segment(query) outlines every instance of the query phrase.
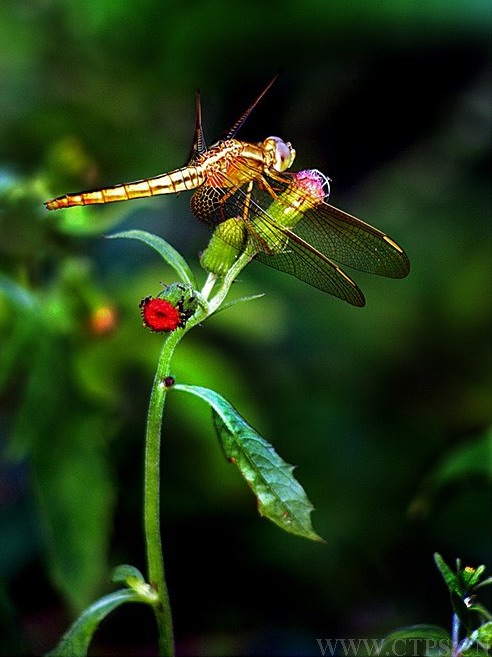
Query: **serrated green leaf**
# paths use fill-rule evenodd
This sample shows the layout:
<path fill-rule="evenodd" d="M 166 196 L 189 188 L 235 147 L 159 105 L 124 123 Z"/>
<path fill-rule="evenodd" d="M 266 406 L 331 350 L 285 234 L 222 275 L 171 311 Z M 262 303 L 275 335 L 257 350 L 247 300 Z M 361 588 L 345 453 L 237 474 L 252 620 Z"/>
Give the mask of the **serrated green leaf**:
<path fill-rule="evenodd" d="M 282 460 L 268 442 L 264 439 L 249 425 L 229 402 L 216 392 L 206 388 L 179 384 L 174 386 L 174 390 L 181 390 L 200 397 L 212 407 L 215 425 L 223 448 L 227 458 L 235 463 L 257 497 L 259 513 L 266 517 L 286 531 L 313 540 L 324 541 L 312 528 L 310 517 L 313 508 L 301 486 L 292 475 L 293 467 Z"/>
<path fill-rule="evenodd" d="M 86 609 L 72 625 L 62 638 L 56 647 L 47 654 L 47 657 L 85 657 L 94 634 L 102 620 L 112 611 L 121 605 L 128 602 L 147 602 L 132 589 L 123 589 L 107 595 L 103 597 Z"/>
<path fill-rule="evenodd" d="M 443 628 L 439 626 L 427 624 L 419 624 L 400 628 L 392 632 L 385 637 L 377 652 L 378 655 L 398 655 L 402 657 L 406 655 L 445 655 L 449 656 L 451 649 L 451 638 L 448 632 Z M 405 650 L 405 642 L 409 643 Z"/>
<path fill-rule="evenodd" d="M 124 238 L 138 240 L 150 246 L 159 253 L 164 260 L 176 273 L 181 281 L 187 283 L 196 289 L 196 282 L 193 274 L 188 264 L 178 251 L 162 238 L 142 230 L 132 230 L 121 232 L 108 236 L 109 239 Z"/>
<path fill-rule="evenodd" d="M 451 594 L 453 591 L 460 596 L 462 592 L 457 575 L 453 572 L 445 562 L 439 553 L 435 552 L 434 555 L 434 559 L 437 566 Z"/>

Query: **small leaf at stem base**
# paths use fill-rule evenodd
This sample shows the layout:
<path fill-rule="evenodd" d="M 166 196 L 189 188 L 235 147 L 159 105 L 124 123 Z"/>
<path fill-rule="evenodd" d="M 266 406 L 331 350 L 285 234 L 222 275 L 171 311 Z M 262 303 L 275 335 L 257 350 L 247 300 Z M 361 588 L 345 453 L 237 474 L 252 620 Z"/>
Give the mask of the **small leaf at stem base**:
<path fill-rule="evenodd" d="M 87 653 L 94 634 L 102 620 L 112 611 L 121 605 L 127 602 L 149 602 L 132 589 L 123 589 L 107 595 L 97 601 L 84 611 L 68 630 L 54 649 L 47 653 L 46 657 L 85 657 Z"/>

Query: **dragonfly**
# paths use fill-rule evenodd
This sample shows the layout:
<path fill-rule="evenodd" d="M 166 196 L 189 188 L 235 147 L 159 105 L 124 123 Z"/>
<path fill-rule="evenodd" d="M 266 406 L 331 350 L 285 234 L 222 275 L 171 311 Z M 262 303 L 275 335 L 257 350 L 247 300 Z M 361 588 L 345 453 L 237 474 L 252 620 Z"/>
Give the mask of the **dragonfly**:
<path fill-rule="evenodd" d="M 101 204 L 193 190 L 191 201 L 192 214 L 200 221 L 215 230 L 234 221 L 240 228 L 242 237 L 234 246 L 239 252 L 246 246 L 255 258 L 320 290 L 359 307 L 366 305 L 364 295 L 356 283 L 340 266 L 347 266 L 357 270 L 396 279 L 405 277 L 409 272 L 409 260 L 403 249 L 386 234 L 327 202 L 330 192 L 329 179 L 318 171 L 290 172 L 296 153 L 290 142 L 273 135 L 256 144 L 236 139 L 236 134 L 275 81 L 274 77 L 225 135 L 210 147 L 206 145 L 202 123 L 200 93 L 196 94 L 196 118 L 191 153 L 185 166 L 151 178 L 60 196 L 44 203 L 48 210 L 57 210 L 73 206 Z"/>

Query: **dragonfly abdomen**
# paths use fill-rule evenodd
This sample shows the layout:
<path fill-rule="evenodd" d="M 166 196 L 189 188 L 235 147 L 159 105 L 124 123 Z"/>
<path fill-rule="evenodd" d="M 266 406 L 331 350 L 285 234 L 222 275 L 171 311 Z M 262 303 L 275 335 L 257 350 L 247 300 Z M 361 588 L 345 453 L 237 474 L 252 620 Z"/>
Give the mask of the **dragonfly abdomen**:
<path fill-rule="evenodd" d="M 163 175 L 128 183 L 119 184 L 109 187 L 64 195 L 51 200 L 45 203 L 48 210 L 54 210 L 74 206 L 100 204 L 122 201 L 190 190 L 194 189 L 203 183 L 205 178 L 202 168 L 194 165 L 181 168 Z"/>

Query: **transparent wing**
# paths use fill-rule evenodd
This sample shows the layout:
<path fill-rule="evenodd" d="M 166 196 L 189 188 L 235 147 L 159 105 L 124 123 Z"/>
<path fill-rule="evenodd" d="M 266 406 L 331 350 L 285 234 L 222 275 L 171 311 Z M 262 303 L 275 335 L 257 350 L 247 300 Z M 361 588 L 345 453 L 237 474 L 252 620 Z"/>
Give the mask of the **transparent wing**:
<path fill-rule="evenodd" d="M 335 263 L 290 231 L 283 229 L 282 233 L 288 240 L 283 250 L 278 253 L 268 253 L 264 251 L 258 251 L 256 259 L 272 267 L 289 274 L 308 284 L 358 307 L 365 306 L 365 299 L 363 293 L 354 281 Z M 270 239 L 279 239 L 277 234 L 279 230 L 278 226 L 273 227 L 263 219 L 262 224 L 263 238 L 266 231 L 272 232 Z"/>
<path fill-rule="evenodd" d="M 357 306 L 363 306 L 365 302 L 364 296 L 354 281 L 329 258 L 315 248 L 301 236 L 279 225 L 267 210 L 276 199 L 271 193 L 272 186 L 278 186 L 278 180 L 266 181 L 265 177 L 259 177 L 257 170 L 251 169 L 251 181 L 234 187 L 235 170 L 239 171 L 237 178 L 244 180 L 247 176 L 248 163 L 238 158 L 228 176 L 224 176 L 223 186 L 203 184 L 193 196 L 191 202 L 192 211 L 198 219 L 212 227 L 227 219 L 235 217 L 243 218 L 248 231 L 250 246 L 256 253 L 256 258 L 267 265 L 294 276 L 306 283 Z M 293 194 L 293 199 L 299 200 L 299 195 Z"/>
<path fill-rule="evenodd" d="M 409 261 L 407 255 L 400 246 L 384 233 L 351 215 L 325 202 L 321 201 L 304 212 L 304 216 L 292 230 L 300 237 L 311 244 L 322 253 L 342 264 L 346 265 L 358 270 L 393 278 L 404 278 L 409 272 Z M 287 191 L 286 197 L 290 196 Z"/>

